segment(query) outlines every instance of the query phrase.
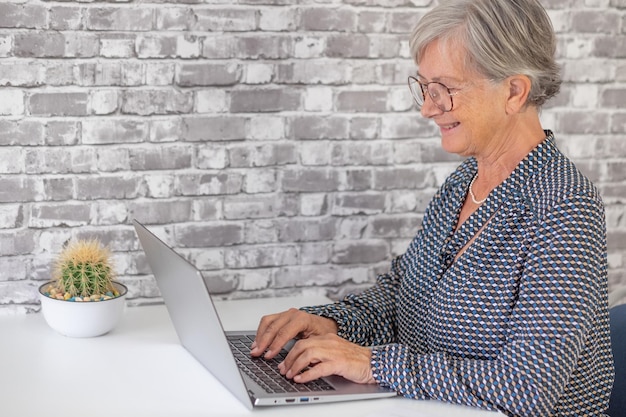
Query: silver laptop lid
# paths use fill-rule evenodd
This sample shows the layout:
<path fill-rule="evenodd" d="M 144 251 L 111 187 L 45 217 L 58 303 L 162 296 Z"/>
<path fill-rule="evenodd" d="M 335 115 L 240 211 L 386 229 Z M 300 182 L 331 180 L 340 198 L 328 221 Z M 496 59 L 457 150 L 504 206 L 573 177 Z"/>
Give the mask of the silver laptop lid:
<path fill-rule="evenodd" d="M 138 221 L 133 220 L 135 228 L 149 265 L 154 275 L 172 321 L 182 345 L 234 395 L 244 404 L 251 409 L 252 403 L 230 348 L 214 305 L 201 273 L 192 265 L 163 242 Z"/>

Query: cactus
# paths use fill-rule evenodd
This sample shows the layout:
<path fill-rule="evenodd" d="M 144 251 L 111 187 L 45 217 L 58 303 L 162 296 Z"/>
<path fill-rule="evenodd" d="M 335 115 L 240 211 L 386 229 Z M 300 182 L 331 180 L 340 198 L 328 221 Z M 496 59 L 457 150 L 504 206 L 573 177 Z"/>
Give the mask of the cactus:
<path fill-rule="evenodd" d="M 110 261 L 110 253 L 108 249 L 103 247 L 97 239 L 90 240 L 78 240 L 70 242 L 59 255 L 53 270 L 53 284 L 50 286 L 60 293 L 70 297 L 87 297 L 110 293 L 115 296 L 119 295 L 112 283 L 114 271 Z"/>

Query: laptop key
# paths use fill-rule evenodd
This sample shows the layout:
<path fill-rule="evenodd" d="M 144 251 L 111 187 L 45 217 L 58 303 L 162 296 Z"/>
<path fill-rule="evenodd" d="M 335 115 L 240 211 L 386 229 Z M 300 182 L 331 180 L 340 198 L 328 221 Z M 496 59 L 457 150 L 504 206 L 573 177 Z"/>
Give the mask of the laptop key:
<path fill-rule="evenodd" d="M 288 352 L 284 350 L 279 353 L 275 358 L 268 360 L 261 358 L 254 358 L 249 355 L 249 346 L 255 338 L 245 335 L 234 336 L 229 334 L 228 340 L 235 359 L 239 367 L 254 381 L 264 389 L 267 393 L 297 393 L 313 391 L 324 391 L 333 390 L 335 389 L 323 380 L 318 380 L 303 384 L 299 384 L 291 381 L 281 375 L 277 368 L 278 364 L 283 361 Z"/>

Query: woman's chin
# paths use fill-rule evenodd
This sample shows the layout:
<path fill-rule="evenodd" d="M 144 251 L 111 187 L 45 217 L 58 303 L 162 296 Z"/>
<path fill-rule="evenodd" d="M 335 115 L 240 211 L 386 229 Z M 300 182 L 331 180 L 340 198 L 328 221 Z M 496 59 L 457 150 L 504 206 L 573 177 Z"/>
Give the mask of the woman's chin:
<path fill-rule="evenodd" d="M 448 153 L 460 155 L 463 155 L 465 148 L 462 141 L 459 140 L 458 136 L 454 137 L 451 135 L 442 135 L 441 139 L 441 143 L 442 149 Z"/>

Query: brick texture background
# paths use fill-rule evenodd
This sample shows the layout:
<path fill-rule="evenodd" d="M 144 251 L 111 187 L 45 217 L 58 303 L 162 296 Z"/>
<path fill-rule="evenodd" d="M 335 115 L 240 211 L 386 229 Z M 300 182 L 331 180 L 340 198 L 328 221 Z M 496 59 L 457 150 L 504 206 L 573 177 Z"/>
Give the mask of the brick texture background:
<path fill-rule="evenodd" d="M 38 311 L 37 287 L 49 277 L 52 258 L 71 237 L 98 237 L 111 247 L 120 280 L 130 287 L 130 305 L 161 300 L 130 223 L 134 217 L 148 224 L 202 270 L 214 291 L 231 298 L 300 294 L 326 294 L 334 298 L 369 285 L 394 255 L 402 253 L 418 228 L 427 201 L 460 159 L 441 151 L 436 128 L 413 109 L 405 78 L 415 70 L 408 51 L 407 34 L 420 16 L 434 3 L 428 0 L 152 0 L 2 1 L 0 7 L 0 315 Z M 562 92 L 542 112 L 543 124 L 557 133 L 560 146 L 601 189 L 607 208 L 610 286 L 626 281 L 626 0 L 544 0 L 559 37 L 558 54 L 564 77 Z"/>

